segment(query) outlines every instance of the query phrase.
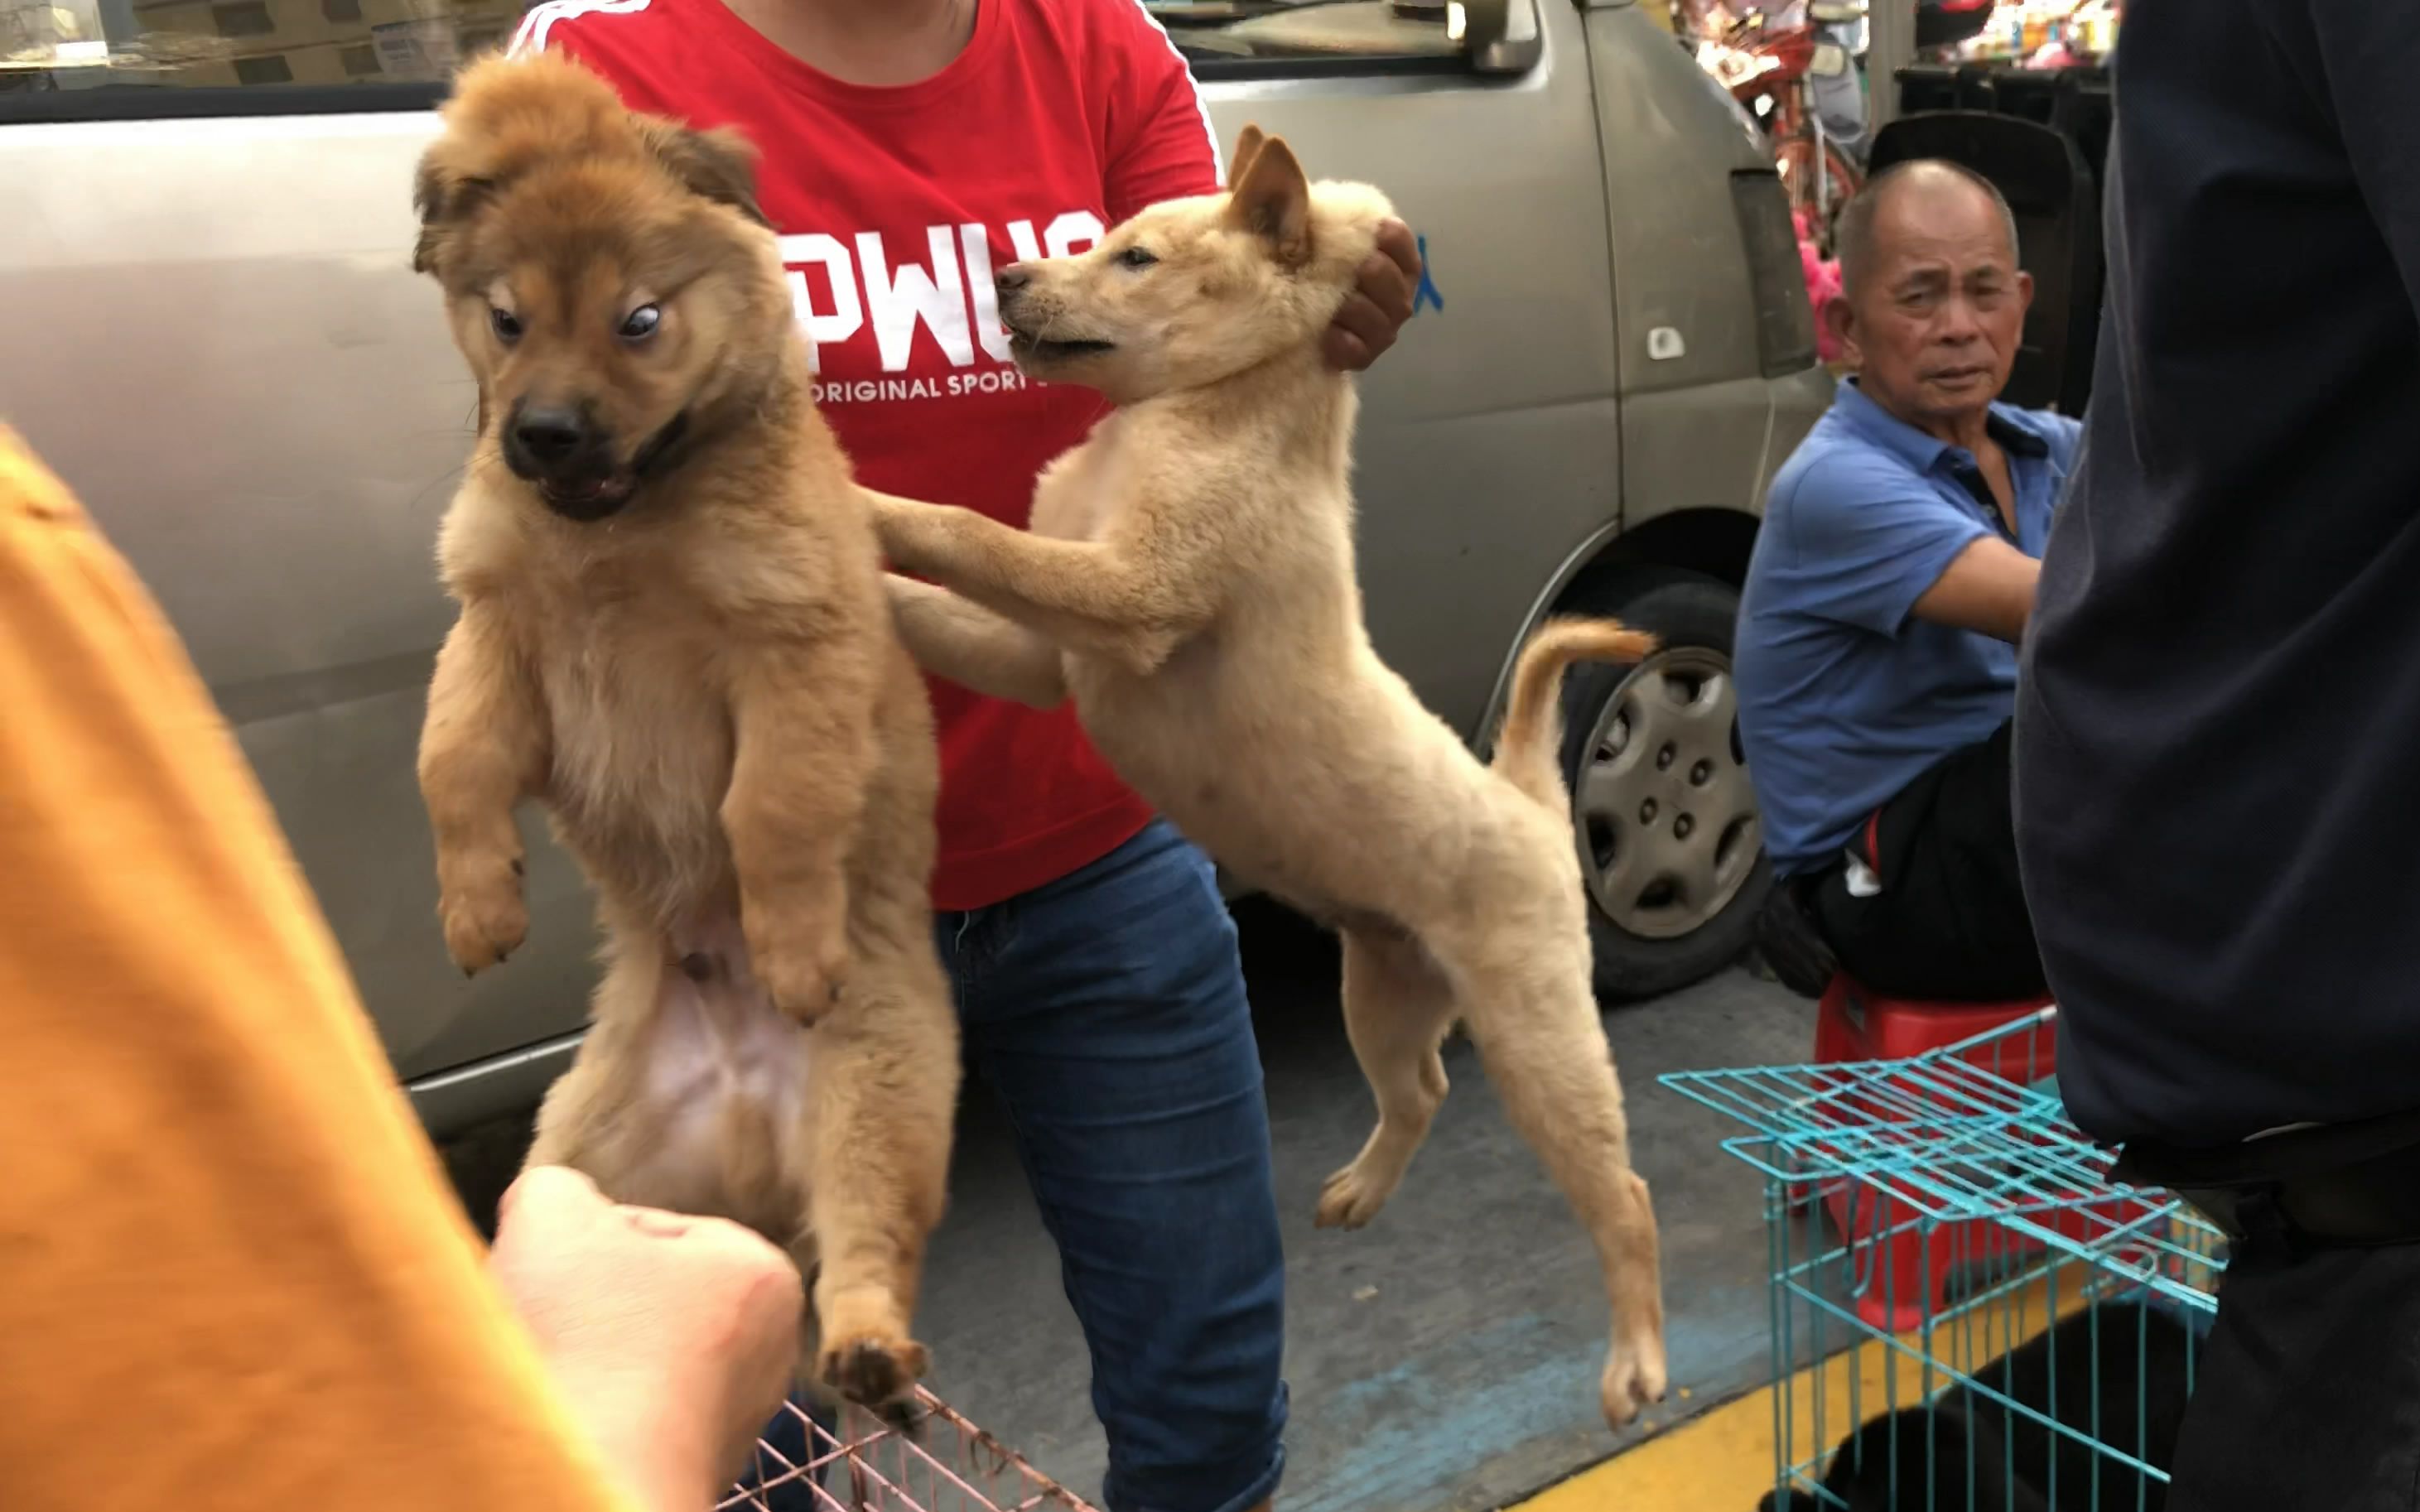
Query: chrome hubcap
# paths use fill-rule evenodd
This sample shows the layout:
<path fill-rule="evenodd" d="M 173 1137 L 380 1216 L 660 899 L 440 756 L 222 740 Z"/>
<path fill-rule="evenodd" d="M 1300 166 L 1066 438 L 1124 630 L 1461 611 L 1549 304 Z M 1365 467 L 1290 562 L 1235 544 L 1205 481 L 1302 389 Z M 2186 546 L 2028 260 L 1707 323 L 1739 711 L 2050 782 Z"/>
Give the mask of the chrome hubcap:
<path fill-rule="evenodd" d="M 1598 905 L 1616 925 L 1635 936 L 1662 940 L 1683 936 L 1704 925 L 1732 901 L 1750 875 L 1762 841 L 1757 810 L 1738 736 L 1736 693 L 1727 656 L 1700 647 L 1677 647 L 1659 652 L 1640 664 L 1617 690 L 1591 733 L 1574 799 L 1575 825 L 1586 878 Z"/>

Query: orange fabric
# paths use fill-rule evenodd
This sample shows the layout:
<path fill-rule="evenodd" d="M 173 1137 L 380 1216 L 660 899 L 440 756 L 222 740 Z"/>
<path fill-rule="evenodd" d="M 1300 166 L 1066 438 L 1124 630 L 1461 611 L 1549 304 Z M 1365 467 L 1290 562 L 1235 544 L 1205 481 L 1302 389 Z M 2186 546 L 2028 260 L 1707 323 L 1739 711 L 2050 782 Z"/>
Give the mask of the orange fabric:
<path fill-rule="evenodd" d="M 484 1256 L 383 1057 L 335 946 L 248 769 L 163 616 L 60 485 L 0 427 L 0 1503 L 12 1512 L 339 1509 L 343 1512 L 635 1512 L 554 1393 L 533 1344 L 485 1272 Z"/>

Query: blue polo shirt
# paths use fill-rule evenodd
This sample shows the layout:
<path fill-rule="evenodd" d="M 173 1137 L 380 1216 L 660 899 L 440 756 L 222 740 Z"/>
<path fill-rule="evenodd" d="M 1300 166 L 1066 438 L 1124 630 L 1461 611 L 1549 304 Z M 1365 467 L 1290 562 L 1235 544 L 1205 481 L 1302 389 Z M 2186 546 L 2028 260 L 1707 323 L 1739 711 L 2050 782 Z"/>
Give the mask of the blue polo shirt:
<path fill-rule="evenodd" d="M 1979 633 L 1913 620 L 1909 610 L 1961 551 L 1982 535 L 1998 533 L 2029 556 L 2040 557 L 2080 430 L 2073 419 L 1994 404 L 1987 424 L 2008 456 L 2015 488 L 2016 532 L 2009 536 L 1973 455 L 1892 417 L 1849 382 L 1775 479 L 1746 579 L 1736 638 L 1735 665 L 1742 737 L 1774 867 L 1786 877 L 1829 866 L 1869 815 L 1950 750 L 1984 740 L 2013 713 L 2017 648 Z"/>

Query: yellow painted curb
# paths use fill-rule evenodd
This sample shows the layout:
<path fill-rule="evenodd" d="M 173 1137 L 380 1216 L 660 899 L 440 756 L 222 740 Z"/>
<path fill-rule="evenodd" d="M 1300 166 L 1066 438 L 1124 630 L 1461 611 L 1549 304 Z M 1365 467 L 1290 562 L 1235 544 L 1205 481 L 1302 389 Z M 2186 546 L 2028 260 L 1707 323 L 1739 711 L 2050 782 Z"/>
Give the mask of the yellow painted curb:
<path fill-rule="evenodd" d="M 1690 1420 L 1510 1507 L 1505 1512 L 1752 1512 L 1774 1485 L 1777 1386 L 1769 1385 Z M 1865 1418 L 1920 1400 L 1927 1384 L 1916 1335 L 1903 1335 L 1904 1350 L 1876 1337 L 1799 1372 L 1789 1383 L 1792 1459 L 1804 1459 L 1815 1452 L 1816 1406 L 1822 1402 L 1826 1451 L 1852 1430 L 1851 1401 Z M 2064 1278 L 2054 1292 L 2044 1282 L 1980 1317 L 1971 1315 L 1934 1327 L 1931 1357 L 1970 1368 L 2029 1341 L 2049 1326 L 2048 1296 L 2057 1295 L 2062 1317 L 2085 1305 L 2084 1288 Z M 1937 1365 L 1931 1385 L 1944 1384 Z"/>

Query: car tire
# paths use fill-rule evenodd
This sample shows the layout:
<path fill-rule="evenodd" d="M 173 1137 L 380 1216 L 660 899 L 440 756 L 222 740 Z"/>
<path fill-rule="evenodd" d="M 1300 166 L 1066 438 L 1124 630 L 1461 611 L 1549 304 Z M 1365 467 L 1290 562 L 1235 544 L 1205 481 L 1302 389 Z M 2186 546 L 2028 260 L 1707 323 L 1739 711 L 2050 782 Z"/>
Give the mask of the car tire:
<path fill-rule="evenodd" d="M 1596 991 L 1604 1001 L 1628 1001 L 1678 990 L 1731 964 L 1745 953 L 1772 879 L 1740 743 L 1730 670 L 1739 594 L 1720 579 L 1675 569 L 1638 565 L 1585 577 L 1557 604 L 1558 614 L 1609 616 L 1658 637 L 1658 652 L 1637 665 L 1579 663 L 1565 676 L 1563 772 L 1573 796 L 1573 826 L 1589 891 Z"/>

